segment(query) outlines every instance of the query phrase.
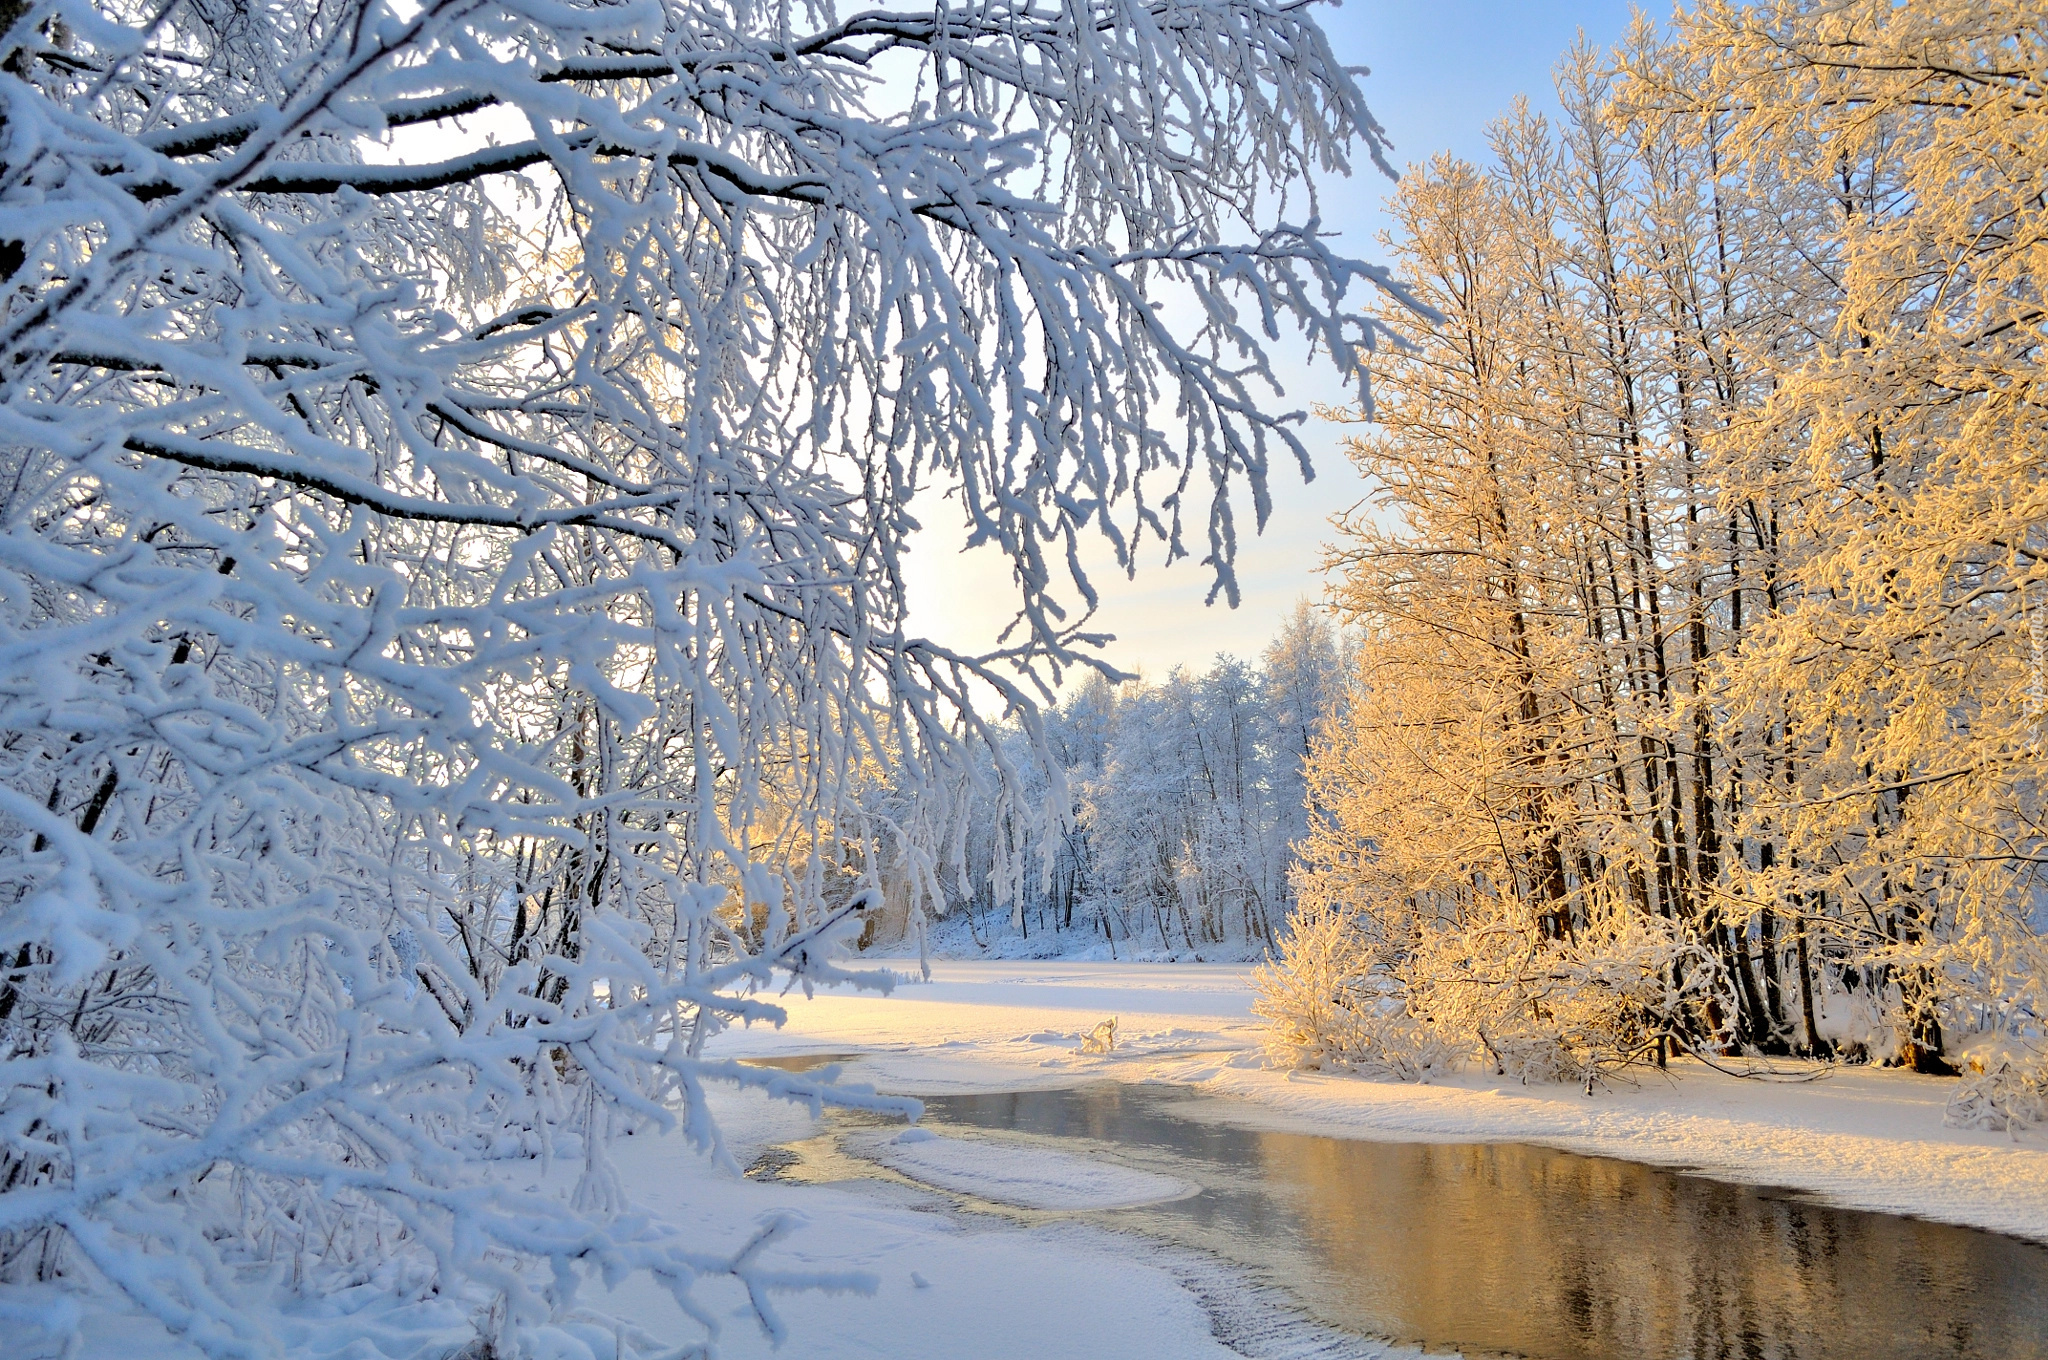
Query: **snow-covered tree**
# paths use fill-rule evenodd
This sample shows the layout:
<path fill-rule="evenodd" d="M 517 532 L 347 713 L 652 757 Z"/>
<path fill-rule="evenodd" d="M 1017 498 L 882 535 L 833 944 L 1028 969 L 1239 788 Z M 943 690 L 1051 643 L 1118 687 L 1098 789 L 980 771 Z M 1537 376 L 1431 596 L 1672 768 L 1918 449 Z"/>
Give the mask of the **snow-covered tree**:
<path fill-rule="evenodd" d="M 1256 673 L 1239 659 L 1223 657 L 1200 677 L 1178 669 L 1158 686 L 1139 686 L 1121 697 L 1103 774 L 1088 786 L 1084 823 L 1089 830 L 1102 891 L 1117 898 L 1117 910 L 1132 937 L 1155 948 L 1193 952 L 1237 940 L 1257 947 L 1269 943 L 1285 914 L 1286 827 L 1293 821 L 1278 804 L 1273 769 L 1274 744 Z"/>
<path fill-rule="evenodd" d="M 702 1057 L 712 1031 L 777 1012 L 749 994 L 778 972 L 820 978 L 885 850 L 928 892 L 961 842 L 947 808 L 980 777 L 968 746 L 993 734 L 969 697 L 992 686 L 1043 753 L 1031 699 L 1090 658 L 1080 538 L 1204 553 L 1228 595 L 1239 497 L 1262 519 L 1270 460 L 1304 456 L 1286 415 L 1269 413 L 1263 343 L 1291 323 L 1348 367 L 1377 324 L 1345 311 L 1347 290 L 1374 272 L 1331 253 L 1317 232 L 1313 180 L 1383 146 L 1352 79 L 1296 0 L 1175 0 L 1072 7 L 971 0 L 914 13 L 670 0 L 354 0 L 261 6 L 245 0 L 0 0 L 0 1071 L 0 1272 L 10 1324 L 61 1340 L 80 1294 L 143 1313 L 215 1357 L 343 1350 L 354 1335 L 437 1354 L 470 1341 L 501 1355 L 584 1326 L 579 1280 L 648 1269 L 688 1307 L 693 1279 L 738 1273 L 772 1324 L 757 1250 L 665 1238 L 628 1213 L 603 1159 L 607 1132 L 676 1120 L 715 1150 L 700 1096 L 708 1078 L 849 1098 Z M 1016 562 L 1016 626 L 999 654 L 965 657 L 906 631 L 901 567 L 927 487 Z M 585 1161 L 573 1205 L 552 1202 L 489 1164 L 550 1148 Z M 1023 813 L 1013 749 L 993 741 L 982 796 Z M 606 1346 L 659 1348 L 606 1327 Z"/>
<path fill-rule="evenodd" d="M 1341 699 L 1348 684 L 1349 660 L 1343 639 L 1327 613 L 1302 600 L 1286 618 L 1262 656 L 1263 693 L 1274 751 L 1274 801 L 1287 817 L 1284 840 L 1295 843 L 1306 835 L 1309 811 L 1306 768 L 1323 723 Z"/>
<path fill-rule="evenodd" d="M 1696 783 L 1679 716 L 1698 636 L 1681 625 L 1699 562 L 1687 549 L 1705 494 L 1684 498 L 1678 404 L 1641 262 L 1624 241 L 1648 225 L 1623 195 L 1635 168 L 1608 123 L 1593 64 L 1582 56 L 1566 66 L 1562 134 L 1523 112 L 1496 126 L 1497 163 L 1486 171 L 1444 158 L 1407 177 L 1392 206 L 1408 278 L 1445 321 L 1379 368 L 1378 428 L 1352 441 L 1353 459 L 1377 489 L 1376 503 L 1347 520 L 1333 557 L 1332 601 L 1361 629 L 1354 682 L 1308 762 L 1312 820 L 1298 882 L 1308 926 L 1270 977 L 1268 1011 L 1296 1029 L 1333 939 L 1356 942 L 1359 1011 L 1348 1036 L 1296 1044 L 1301 1060 L 1367 1063 L 1411 1075 L 1457 1060 L 1545 1078 L 1651 1055 L 1663 1034 L 1709 1027 L 1720 972 L 1708 960 L 1739 947 L 1703 908 L 1687 794 Z"/>
<path fill-rule="evenodd" d="M 1972 1031 L 2022 1040 L 2041 1090 L 2048 1091 L 2048 956 L 2040 933 L 2048 930 L 2048 704 L 2048 423 L 2039 400 L 2048 327 L 2048 17 L 2038 5 L 1957 0 L 1778 3 L 1701 5 L 1682 32 L 1705 66 L 1689 84 L 1645 70 L 1643 101 L 1726 117 L 1730 151 L 1830 210 L 1839 293 L 1826 328 L 1735 437 L 1788 452 L 1779 480 L 1797 489 L 1784 528 L 1801 551 L 1787 606 L 1766 620 L 1726 672 L 1729 718 L 1754 744 L 1773 739 L 1787 754 L 1787 777 L 1755 800 L 1747 815 L 1784 844 L 1750 891 L 1865 919 L 1871 934 L 1862 950 L 1877 989 L 1894 997 L 1904 1053 L 1917 1067 L 1943 1071 Z"/>
<path fill-rule="evenodd" d="M 1294 1057 L 1415 1072 L 1440 1059 L 1558 1073 L 1689 1048 L 1883 1058 L 1935 1073 L 1976 1065 L 1959 1118 L 2038 1118 L 2048 1087 L 2043 898 L 2043 503 L 2041 98 L 2048 42 L 2039 7 L 1843 0 L 1714 3 L 1691 10 L 1668 42 L 1643 22 L 1610 58 L 1575 50 L 1559 66 L 1560 125 L 1519 113 L 1498 125 L 1488 166 L 1439 161 L 1405 181 L 1393 202 L 1407 278 L 1446 322 L 1378 367 L 1380 426 L 1354 441 L 1354 458 L 1381 490 L 1378 511 L 1346 526 L 1332 598 L 1364 631 L 1352 697 L 1313 758 L 1300 951 L 1270 975 L 1268 1007 Z"/>
<path fill-rule="evenodd" d="M 1000 819 L 979 820 L 970 838 L 964 900 L 968 931 L 976 947 L 988 947 L 1006 914 L 1011 946 L 1035 953 L 1139 951 L 1186 957 L 1261 956 L 1284 930 L 1294 899 L 1289 875 L 1306 821 L 1303 753 L 1342 691 L 1341 640 L 1327 617 L 1304 604 L 1284 620 L 1261 667 L 1224 654 L 1199 674 L 1179 667 L 1157 684 L 1138 679 L 1116 686 L 1093 676 L 1043 719 L 1046 742 L 1062 768 L 1073 814 L 1061 838 L 1048 843 L 1033 872 L 1004 880 L 1002 849 L 1019 843 L 1021 831 Z M 1021 766 L 1026 736 L 1011 732 Z"/>

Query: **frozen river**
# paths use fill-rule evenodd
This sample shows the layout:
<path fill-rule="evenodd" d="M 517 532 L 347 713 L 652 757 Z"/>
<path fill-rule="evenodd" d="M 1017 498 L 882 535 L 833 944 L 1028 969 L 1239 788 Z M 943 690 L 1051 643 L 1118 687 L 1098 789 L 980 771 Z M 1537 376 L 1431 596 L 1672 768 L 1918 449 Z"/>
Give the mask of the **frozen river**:
<path fill-rule="evenodd" d="M 1778 1360 L 1917 1360 L 1933 1357 L 2048 1358 L 2048 1248 L 1977 1230 L 1821 1205 L 1787 1193 L 1515 1143 L 1377 1142 L 1253 1128 L 1219 1117 L 1219 1104 L 1174 1087 L 1103 1082 L 1070 1089 L 928 1096 L 924 1128 L 1003 1158 L 1065 1153 L 1188 1185 L 1193 1192 L 1142 1206 L 1054 1213 L 959 1196 L 964 1206 L 1033 1221 L 1064 1217 L 1205 1252 L 1287 1292 L 1310 1315 L 1344 1331 L 1481 1356 L 1508 1354 L 1539 1360 Z M 798 1146 L 794 1179 L 837 1180 L 887 1172 L 843 1153 L 844 1139 L 834 1134 Z"/>

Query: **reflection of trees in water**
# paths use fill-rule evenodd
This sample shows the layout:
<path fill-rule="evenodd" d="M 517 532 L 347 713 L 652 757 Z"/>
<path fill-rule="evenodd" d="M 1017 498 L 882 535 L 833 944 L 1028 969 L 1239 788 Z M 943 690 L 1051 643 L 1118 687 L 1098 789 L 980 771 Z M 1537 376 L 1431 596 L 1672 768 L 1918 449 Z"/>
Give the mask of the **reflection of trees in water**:
<path fill-rule="evenodd" d="M 2048 1355 L 2041 1322 L 2048 1299 L 2048 1254 L 2025 1244 L 1957 1228 L 1790 1202 L 1740 1187 L 1520 1145 L 1385 1145 L 1276 1133 L 1253 1134 L 1265 1178 L 1293 1207 L 1322 1270 L 1296 1284 L 1308 1301 L 1350 1325 L 1441 1345 L 1456 1343 L 1558 1360 L 1621 1360 L 1625 1357 L 1796 1357 L 1800 1360 L 1958 1355 L 2025 1357 Z"/>
<path fill-rule="evenodd" d="M 1968 1229 L 1790 1201 L 1759 1191 L 1628 1163 L 1515 1144 L 1393 1144 L 1258 1131 L 1189 1116 L 1181 1097 L 1111 1082 L 1077 1090 L 941 1096 L 927 1100 L 929 1119 L 1052 1139 L 1081 1139 L 1141 1165 L 1198 1179 L 1209 1188 L 1199 1197 L 1100 1217 L 1243 1262 L 1284 1285 L 1321 1318 L 1358 1332 L 1459 1349 L 1472 1360 L 1491 1351 L 1550 1360 L 2048 1360 L 2048 1249 Z"/>

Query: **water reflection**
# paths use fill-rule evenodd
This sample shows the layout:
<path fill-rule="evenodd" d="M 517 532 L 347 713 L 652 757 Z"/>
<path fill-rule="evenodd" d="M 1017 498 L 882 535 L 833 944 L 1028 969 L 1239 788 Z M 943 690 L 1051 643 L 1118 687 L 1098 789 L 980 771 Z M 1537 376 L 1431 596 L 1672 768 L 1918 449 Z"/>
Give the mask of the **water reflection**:
<path fill-rule="evenodd" d="M 1922 1357 L 2048 1360 L 2048 1249 L 1977 1231 L 1808 1204 L 1782 1194 L 1522 1145 L 1385 1144 L 1241 1129 L 1175 1113 L 1184 1097 L 1166 1089 L 1107 1085 L 1076 1090 L 928 1099 L 927 1125 L 961 1124 L 1096 1145 L 1086 1150 L 1199 1181 L 1204 1194 L 1174 1203 L 1092 1216 L 1235 1258 L 1285 1286 L 1325 1320 L 1355 1331 L 1438 1347 L 1556 1360 L 1918 1360 Z"/>

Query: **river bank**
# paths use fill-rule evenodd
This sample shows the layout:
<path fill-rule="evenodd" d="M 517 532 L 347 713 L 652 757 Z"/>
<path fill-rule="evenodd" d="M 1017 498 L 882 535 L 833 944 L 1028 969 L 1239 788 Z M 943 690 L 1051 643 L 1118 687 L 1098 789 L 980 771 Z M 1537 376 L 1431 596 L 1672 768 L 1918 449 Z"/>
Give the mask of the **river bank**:
<path fill-rule="evenodd" d="M 818 1052 L 862 1052 L 848 1076 L 908 1096 L 1038 1089 L 1105 1079 L 1185 1085 L 1220 1098 L 1206 1108 L 1213 1118 L 1294 1131 L 1395 1141 L 1516 1141 L 1703 1172 L 1721 1179 L 1800 1190 L 1838 1206 L 1906 1214 L 2048 1242 L 2048 1137 L 1949 1128 L 1941 1121 L 1952 1082 L 1891 1069 L 1779 1067 L 1790 1079 L 1741 1079 L 1689 1061 L 1612 1080 L 1589 1095 L 1569 1086 L 1527 1087 L 1474 1074 L 1425 1085 L 1274 1071 L 1264 1065 L 1249 966 L 935 960 L 931 982 L 918 980 L 915 961 L 898 960 L 903 979 L 888 997 L 843 988 L 784 999 L 790 1018 L 782 1028 L 735 1030 L 714 1041 L 718 1053 L 759 1058 Z M 1118 1019 L 1118 1043 L 1107 1055 L 1082 1052 L 1084 1040 L 1100 1020 Z"/>

